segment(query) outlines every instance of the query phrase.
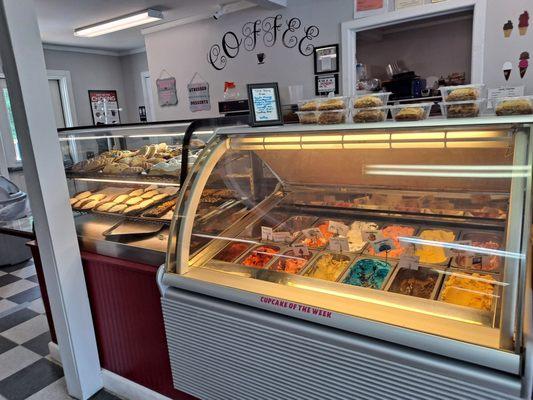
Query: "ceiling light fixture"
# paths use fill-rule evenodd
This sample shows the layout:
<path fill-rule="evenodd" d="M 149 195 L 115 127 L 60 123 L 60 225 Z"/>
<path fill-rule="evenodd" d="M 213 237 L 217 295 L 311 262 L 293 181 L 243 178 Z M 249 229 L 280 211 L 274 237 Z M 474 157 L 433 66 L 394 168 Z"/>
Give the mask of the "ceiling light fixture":
<path fill-rule="evenodd" d="M 74 34 L 75 36 L 84 37 L 94 37 L 114 32 L 149 23 L 163 19 L 163 15 L 161 11 L 153 9 L 149 9 L 129 14 L 87 26 L 75 29 Z"/>

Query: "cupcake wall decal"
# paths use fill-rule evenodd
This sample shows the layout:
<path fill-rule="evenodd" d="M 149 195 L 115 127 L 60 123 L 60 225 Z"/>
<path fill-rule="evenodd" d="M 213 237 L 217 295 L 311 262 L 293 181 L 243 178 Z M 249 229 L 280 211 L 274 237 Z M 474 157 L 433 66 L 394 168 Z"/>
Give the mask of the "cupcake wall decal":
<path fill-rule="evenodd" d="M 508 20 L 504 25 L 503 27 L 504 35 L 505 38 L 509 38 L 512 32 L 513 28 L 513 24 L 511 20 Z"/>
<path fill-rule="evenodd" d="M 526 35 L 528 29 L 529 23 L 529 15 L 528 11 L 524 11 L 519 17 L 519 26 L 518 24 L 520 36 L 521 35 L 522 36 Z"/>
<path fill-rule="evenodd" d="M 524 78 L 528 68 L 528 61 L 530 57 L 529 52 L 525 51 L 520 54 L 519 69 L 521 78 Z"/>

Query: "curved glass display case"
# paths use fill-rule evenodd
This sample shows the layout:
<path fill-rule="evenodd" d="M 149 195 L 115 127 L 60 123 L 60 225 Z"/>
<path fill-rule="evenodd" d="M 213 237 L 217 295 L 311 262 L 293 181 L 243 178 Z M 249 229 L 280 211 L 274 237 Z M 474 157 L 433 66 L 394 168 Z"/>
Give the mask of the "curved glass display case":
<path fill-rule="evenodd" d="M 531 219 L 531 164 L 530 119 L 516 117 L 457 120 L 433 120 L 411 123 L 388 123 L 328 126 L 290 126 L 278 128 L 221 128 L 199 156 L 186 181 L 172 223 L 163 284 L 299 318 L 515 374 L 520 374 L 523 343 L 524 294 L 528 286 L 526 257 Z"/>

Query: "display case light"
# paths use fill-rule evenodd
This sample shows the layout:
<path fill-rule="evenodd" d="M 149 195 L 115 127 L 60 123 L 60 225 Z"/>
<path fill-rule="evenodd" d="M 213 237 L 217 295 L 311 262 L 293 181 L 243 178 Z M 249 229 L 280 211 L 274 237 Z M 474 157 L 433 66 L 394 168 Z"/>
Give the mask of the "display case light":
<path fill-rule="evenodd" d="M 124 135 L 105 135 L 101 136 L 84 136 L 76 137 L 72 136 L 66 137 L 60 137 L 59 140 L 60 142 L 71 141 L 95 140 L 104 139 L 120 138 L 124 138 Z"/>
<path fill-rule="evenodd" d="M 446 147 L 444 142 L 392 142 L 391 144 L 391 148 L 395 149 L 404 148 L 402 149 L 413 148 L 421 148 L 428 149 L 433 148 L 437 148 L 441 149 Z"/>
<path fill-rule="evenodd" d="M 179 133 L 171 133 L 151 134 L 142 134 L 130 135 L 127 137 L 132 138 L 143 138 L 162 137 L 180 137 L 185 135 L 184 131 Z"/>
<path fill-rule="evenodd" d="M 446 170 L 438 169 L 434 170 L 418 169 L 413 169 L 409 170 L 405 169 L 387 168 L 375 168 L 372 166 L 367 166 L 365 169 L 365 174 L 369 175 L 392 176 L 428 177 L 457 178 L 483 178 L 494 179 L 517 178 L 527 178 L 531 171 L 519 170 L 484 171 L 476 170 L 470 170 L 466 169 L 462 170 Z"/>
<path fill-rule="evenodd" d="M 418 141 L 423 140 L 430 140 L 441 139 L 441 140 L 445 138 L 445 132 L 426 132 L 428 133 L 420 132 L 416 132 L 412 133 L 392 133 L 391 138 L 393 141 L 398 140 L 414 140 Z"/>
<path fill-rule="evenodd" d="M 153 9 L 147 9 L 108 20 L 87 26 L 78 28 L 74 30 L 74 35 L 81 37 L 94 37 L 122 30 L 150 23 L 163 19 L 163 15 L 161 11 Z"/>
<path fill-rule="evenodd" d="M 509 135 L 507 131 L 448 131 L 445 136 L 449 139 L 468 139 L 485 138 L 489 138 L 508 137 Z"/>
<path fill-rule="evenodd" d="M 181 185 L 178 183 L 165 182 L 157 181 L 153 181 L 131 180 L 112 179 L 98 178 L 78 178 L 73 178 L 78 181 L 92 182 L 115 183 L 133 184 L 142 185 L 154 185 L 163 186 L 178 187 Z"/>

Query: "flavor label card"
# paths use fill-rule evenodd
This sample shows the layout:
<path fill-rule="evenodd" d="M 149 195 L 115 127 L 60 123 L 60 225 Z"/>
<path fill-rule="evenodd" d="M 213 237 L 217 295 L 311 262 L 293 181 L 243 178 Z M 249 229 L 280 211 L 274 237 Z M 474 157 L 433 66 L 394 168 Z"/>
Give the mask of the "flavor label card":
<path fill-rule="evenodd" d="M 396 248 L 393 240 L 389 238 L 384 238 L 386 239 L 379 240 L 372 243 L 372 245 L 376 253 L 387 252 Z"/>
<path fill-rule="evenodd" d="M 330 232 L 340 236 L 346 236 L 349 230 L 348 226 L 341 222 L 335 221 L 329 221 L 328 230 L 328 232 Z"/>
<path fill-rule="evenodd" d="M 294 254 L 297 256 L 307 256 L 310 254 L 307 246 L 303 244 L 296 244 L 292 246 Z"/>
<path fill-rule="evenodd" d="M 349 252 L 349 243 L 347 238 L 343 237 L 334 237 L 329 239 L 329 250 L 336 252 Z"/>
<path fill-rule="evenodd" d="M 366 232 L 362 232 L 362 237 L 365 242 L 373 243 L 380 240 L 383 240 L 383 236 L 380 231 L 364 231 Z"/>
<path fill-rule="evenodd" d="M 262 241 L 273 241 L 273 228 L 264 226 L 262 226 L 261 229 L 261 237 Z"/>
<path fill-rule="evenodd" d="M 402 255 L 399 260 L 398 267 L 407 269 L 418 270 L 419 268 L 419 258 L 418 256 L 410 255 Z"/>
<path fill-rule="evenodd" d="M 273 232 L 272 235 L 272 239 L 274 242 L 281 243 L 288 243 L 292 241 L 292 237 L 290 233 L 288 232 Z"/>

